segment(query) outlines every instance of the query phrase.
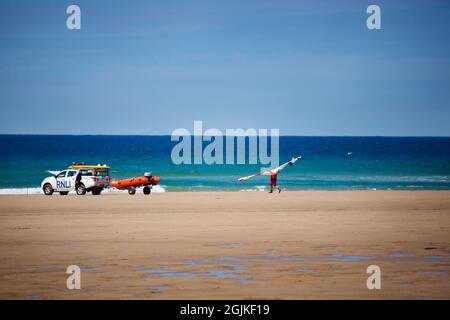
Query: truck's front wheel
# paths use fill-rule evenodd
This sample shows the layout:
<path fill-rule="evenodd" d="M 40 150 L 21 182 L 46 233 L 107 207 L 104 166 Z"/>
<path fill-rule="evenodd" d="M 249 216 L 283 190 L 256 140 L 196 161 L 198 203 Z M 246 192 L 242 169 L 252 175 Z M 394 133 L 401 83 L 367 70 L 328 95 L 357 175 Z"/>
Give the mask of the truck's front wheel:
<path fill-rule="evenodd" d="M 132 188 L 131 186 L 128 190 L 128 192 L 130 195 L 134 195 L 136 192 L 136 188 L 132 186 Z"/>
<path fill-rule="evenodd" d="M 81 183 L 76 187 L 76 191 L 77 195 L 85 195 L 86 193 L 86 189 L 83 183 Z"/>
<path fill-rule="evenodd" d="M 46 183 L 43 187 L 43 191 L 45 195 L 52 195 L 54 191 L 51 185 L 52 184 Z"/>

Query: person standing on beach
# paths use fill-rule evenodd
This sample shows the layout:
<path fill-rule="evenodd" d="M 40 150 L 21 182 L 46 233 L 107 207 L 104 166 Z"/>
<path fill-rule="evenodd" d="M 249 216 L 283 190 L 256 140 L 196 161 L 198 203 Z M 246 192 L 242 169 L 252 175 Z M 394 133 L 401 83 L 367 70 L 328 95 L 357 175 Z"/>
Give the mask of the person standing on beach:
<path fill-rule="evenodd" d="M 81 170 L 80 170 L 77 175 L 75 181 L 75 189 L 81 181 L 82 177 L 82 173 Z"/>
<path fill-rule="evenodd" d="M 277 177 L 278 173 L 285 169 L 288 165 L 291 166 L 300 159 L 301 159 L 301 156 L 299 156 L 295 158 L 294 157 L 289 161 L 288 161 L 277 167 L 272 169 L 266 170 L 263 172 L 261 172 L 247 176 L 242 177 L 237 179 L 239 180 L 237 181 L 246 181 L 254 177 L 259 176 L 266 176 L 270 175 L 271 176 L 270 185 L 270 192 L 268 193 L 273 193 L 273 188 L 275 187 L 277 188 L 279 193 L 281 192 L 281 188 L 277 185 Z"/>
<path fill-rule="evenodd" d="M 270 192 L 268 193 L 273 193 L 273 189 L 274 187 L 277 188 L 279 193 L 281 192 L 281 188 L 277 185 L 277 177 L 278 173 L 274 174 L 272 174 L 270 180 Z"/>

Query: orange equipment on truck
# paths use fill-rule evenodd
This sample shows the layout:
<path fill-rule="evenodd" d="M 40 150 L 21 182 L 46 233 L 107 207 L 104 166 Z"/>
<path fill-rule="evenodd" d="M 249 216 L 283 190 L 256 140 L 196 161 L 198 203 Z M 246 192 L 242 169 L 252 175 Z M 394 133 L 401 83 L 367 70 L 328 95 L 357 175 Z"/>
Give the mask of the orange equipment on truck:
<path fill-rule="evenodd" d="M 144 187 L 142 192 L 146 195 L 150 195 L 152 186 L 156 185 L 160 182 L 160 178 L 152 175 L 149 171 L 142 176 L 119 180 L 115 179 L 110 179 L 110 185 L 120 190 L 128 190 L 129 195 L 135 195 L 137 187 Z"/>

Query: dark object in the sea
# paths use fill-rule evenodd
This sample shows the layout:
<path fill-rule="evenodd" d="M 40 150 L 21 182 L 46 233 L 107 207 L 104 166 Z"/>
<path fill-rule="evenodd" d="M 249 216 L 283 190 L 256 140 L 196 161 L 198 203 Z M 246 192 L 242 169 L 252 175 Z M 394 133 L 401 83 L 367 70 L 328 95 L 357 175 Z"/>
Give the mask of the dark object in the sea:
<path fill-rule="evenodd" d="M 438 248 L 434 247 L 426 247 L 423 249 L 428 250 L 434 250 Z"/>

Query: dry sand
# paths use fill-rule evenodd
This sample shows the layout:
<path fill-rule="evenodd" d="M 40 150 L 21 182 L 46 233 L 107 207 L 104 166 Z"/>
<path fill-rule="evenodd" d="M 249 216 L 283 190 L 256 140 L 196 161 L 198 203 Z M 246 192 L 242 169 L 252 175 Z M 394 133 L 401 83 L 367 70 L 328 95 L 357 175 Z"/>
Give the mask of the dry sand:
<path fill-rule="evenodd" d="M 75 196 L 0 196 L 0 298 L 15 299 L 169 299 L 342 299 L 393 299 L 450 298 L 450 191 L 305 191 L 274 194 L 255 192 L 164 193 L 149 196 L 118 194 Z M 381 268 L 381 290 L 368 290 L 366 286 L 366 268 L 373 263 Z M 66 290 L 66 268 L 70 265 L 81 266 L 81 290 Z"/>

